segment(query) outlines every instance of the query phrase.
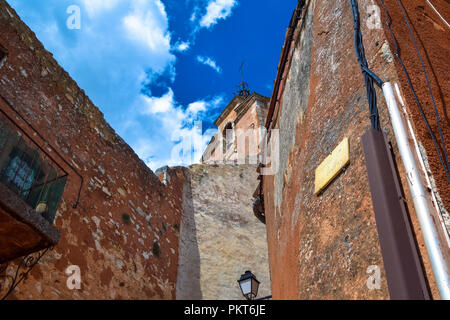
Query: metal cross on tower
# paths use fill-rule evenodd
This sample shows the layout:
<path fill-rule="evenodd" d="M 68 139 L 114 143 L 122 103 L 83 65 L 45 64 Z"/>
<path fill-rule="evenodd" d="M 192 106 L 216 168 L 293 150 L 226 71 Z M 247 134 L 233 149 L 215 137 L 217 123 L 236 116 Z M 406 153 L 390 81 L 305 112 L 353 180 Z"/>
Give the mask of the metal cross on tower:
<path fill-rule="evenodd" d="M 244 81 L 244 62 L 245 64 L 244 60 L 241 64 L 239 71 L 241 72 L 242 76 L 242 80 L 238 87 L 239 89 L 237 93 L 238 96 L 244 97 L 248 97 L 251 93 L 249 89 L 248 83 Z"/>

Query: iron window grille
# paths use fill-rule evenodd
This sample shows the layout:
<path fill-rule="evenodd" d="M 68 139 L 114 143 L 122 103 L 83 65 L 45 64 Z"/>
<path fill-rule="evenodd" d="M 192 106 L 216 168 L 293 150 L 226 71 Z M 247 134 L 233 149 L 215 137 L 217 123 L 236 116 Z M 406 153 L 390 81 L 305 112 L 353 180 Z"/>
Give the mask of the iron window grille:
<path fill-rule="evenodd" d="M 0 182 L 6 186 L 16 194 L 39 214 L 43 216 L 50 224 L 53 224 L 57 209 L 64 190 L 67 179 L 67 174 L 57 169 L 57 165 L 53 163 L 43 152 L 30 146 L 30 142 L 26 141 L 21 134 L 7 125 L 6 122 L 0 119 Z"/>

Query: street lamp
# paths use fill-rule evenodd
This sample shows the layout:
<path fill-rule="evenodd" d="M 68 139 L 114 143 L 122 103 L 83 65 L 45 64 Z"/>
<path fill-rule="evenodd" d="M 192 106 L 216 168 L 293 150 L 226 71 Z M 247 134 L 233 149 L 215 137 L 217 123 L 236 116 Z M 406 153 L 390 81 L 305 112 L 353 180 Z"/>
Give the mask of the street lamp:
<path fill-rule="evenodd" d="M 258 294 L 258 290 L 260 282 L 256 279 L 255 275 L 250 272 L 252 271 L 246 271 L 245 273 L 241 275 L 240 279 L 238 281 L 242 293 L 247 300 L 254 300 Z"/>

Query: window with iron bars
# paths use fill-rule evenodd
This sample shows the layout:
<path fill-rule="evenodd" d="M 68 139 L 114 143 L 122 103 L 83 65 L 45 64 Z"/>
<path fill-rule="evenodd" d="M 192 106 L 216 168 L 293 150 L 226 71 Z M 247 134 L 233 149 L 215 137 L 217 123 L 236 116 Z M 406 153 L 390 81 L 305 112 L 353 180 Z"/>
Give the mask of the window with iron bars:
<path fill-rule="evenodd" d="M 38 213 L 42 215 L 49 223 L 53 223 L 59 203 L 66 184 L 67 176 L 58 172 L 38 149 L 33 149 L 25 139 L 15 130 L 11 128 L 4 122 L 0 118 L 0 182 L 6 186 L 15 193 Z"/>

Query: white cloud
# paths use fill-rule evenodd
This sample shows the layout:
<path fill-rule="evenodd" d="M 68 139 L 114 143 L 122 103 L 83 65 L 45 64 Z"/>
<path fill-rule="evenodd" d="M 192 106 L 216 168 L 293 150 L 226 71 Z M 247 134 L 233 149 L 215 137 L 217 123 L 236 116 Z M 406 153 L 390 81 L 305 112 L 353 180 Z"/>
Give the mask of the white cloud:
<path fill-rule="evenodd" d="M 58 29 L 58 22 L 52 10 L 44 11 L 41 15 L 37 15 L 31 23 L 27 21 L 38 36 L 63 66 L 90 95 L 100 107 L 111 104 L 105 101 L 107 97 L 117 96 L 128 88 L 128 96 L 133 90 L 138 95 L 140 91 L 140 84 L 149 70 L 154 74 L 159 74 L 175 63 L 176 58 L 170 45 L 171 37 L 167 15 L 164 6 L 160 0 L 80 0 L 84 7 L 82 14 L 83 21 L 81 29 L 71 33 L 69 38 L 66 28 Z M 65 7 L 61 0 L 47 0 L 46 7 Z M 20 2 L 26 2 L 34 11 L 39 10 L 38 2 L 29 2 L 25 0 L 14 0 Z M 95 19 L 83 17 L 84 10 L 89 15 L 95 15 Z"/>
<path fill-rule="evenodd" d="M 177 42 L 174 47 L 175 47 L 175 50 L 179 52 L 184 52 L 190 49 L 190 42 Z"/>
<path fill-rule="evenodd" d="M 132 40 L 144 46 L 147 46 L 152 52 L 168 52 L 170 49 L 170 43 L 171 37 L 168 31 L 168 19 L 163 5 L 159 0 L 155 1 L 144 2 L 141 0 L 135 0 L 134 5 L 134 11 L 125 17 L 123 19 L 123 24 L 127 32 L 128 37 Z"/>
<path fill-rule="evenodd" d="M 203 112 L 206 111 L 206 103 L 203 101 L 198 101 L 200 102 L 195 102 L 190 104 L 187 109 L 189 113 L 196 114 L 203 111 Z"/>
<path fill-rule="evenodd" d="M 170 88 L 167 94 L 159 98 L 149 98 L 142 95 L 137 103 L 141 106 L 141 115 L 136 122 L 134 126 L 130 126 L 128 130 L 135 130 L 137 135 L 141 132 L 142 122 L 152 124 L 153 135 L 153 139 L 141 138 L 136 139 L 133 148 L 153 171 L 165 165 L 171 166 L 188 165 L 199 161 L 207 145 L 217 130 L 209 130 L 203 133 L 200 126 L 196 122 L 204 116 L 208 110 L 219 107 L 223 104 L 224 100 L 222 96 L 216 96 L 209 100 L 201 100 L 193 102 L 184 108 L 175 101 L 173 92 Z"/>
<path fill-rule="evenodd" d="M 111 10 L 118 5 L 121 0 L 81 0 L 89 16 L 90 17 L 94 17 L 97 15 L 105 12 Z"/>
<path fill-rule="evenodd" d="M 218 23 L 219 20 L 224 19 L 231 15 L 233 8 L 238 4 L 237 0 L 210 0 L 207 6 L 206 10 L 206 14 L 201 18 L 200 23 L 201 27 L 209 28 L 214 25 Z"/>
<path fill-rule="evenodd" d="M 222 71 L 221 67 L 217 65 L 216 61 L 209 57 L 199 56 L 197 56 L 197 61 L 212 68 L 213 69 L 218 73 L 222 73 Z"/>
<path fill-rule="evenodd" d="M 143 96 L 143 100 L 144 99 L 146 103 L 145 105 L 145 109 L 144 113 L 149 114 L 165 113 L 170 111 L 173 107 L 175 103 L 174 99 L 174 95 L 172 89 L 169 89 L 168 93 L 161 97 L 153 97 Z"/>
<path fill-rule="evenodd" d="M 190 18 L 190 21 L 193 22 L 197 19 L 197 15 L 198 7 L 196 7 Z"/>
<path fill-rule="evenodd" d="M 145 138 L 141 138 L 136 140 L 133 145 L 133 149 L 136 153 L 143 161 L 147 163 L 151 161 L 152 161 L 154 152 L 155 152 L 154 144 L 151 139 Z"/>

